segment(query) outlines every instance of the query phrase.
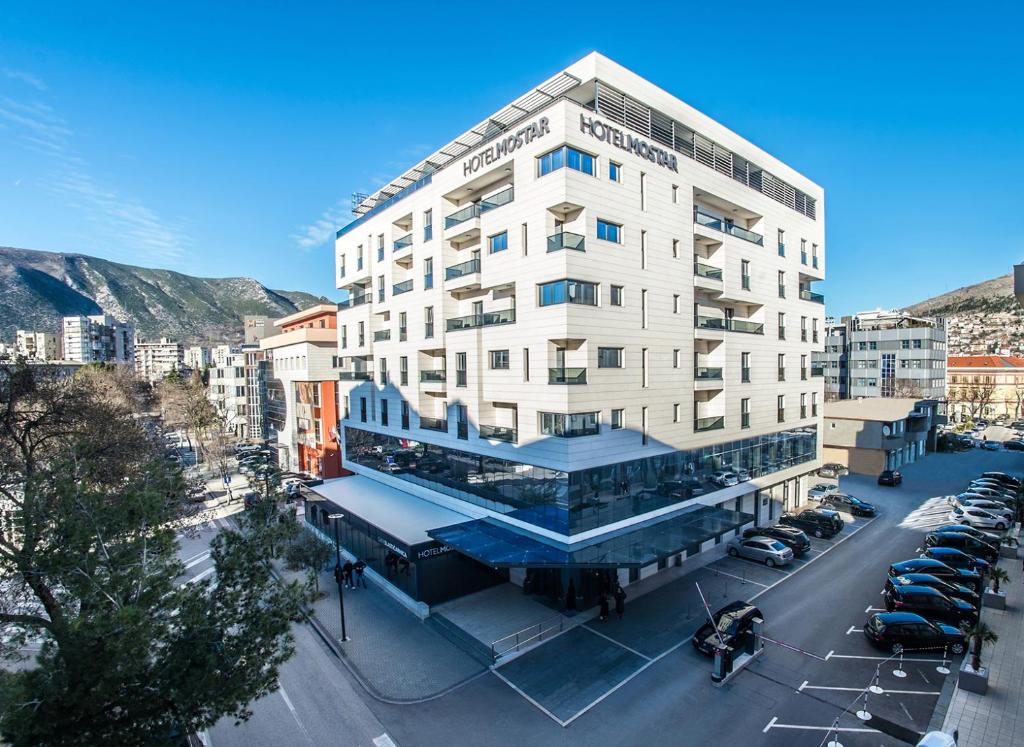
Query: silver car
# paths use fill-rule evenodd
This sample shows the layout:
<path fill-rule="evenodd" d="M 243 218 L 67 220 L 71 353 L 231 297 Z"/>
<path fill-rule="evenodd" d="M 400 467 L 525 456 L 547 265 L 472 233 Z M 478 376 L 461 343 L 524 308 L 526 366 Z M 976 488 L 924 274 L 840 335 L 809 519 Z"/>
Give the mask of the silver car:
<path fill-rule="evenodd" d="M 791 549 L 779 541 L 769 537 L 761 536 L 756 536 L 748 538 L 736 537 L 730 540 L 727 545 L 727 551 L 730 556 L 741 557 L 761 562 L 770 567 L 788 565 L 793 559 L 794 555 Z"/>
<path fill-rule="evenodd" d="M 839 492 L 839 486 L 835 484 L 824 483 L 820 483 L 811 487 L 808 491 L 808 498 L 820 500 L 827 494 Z"/>

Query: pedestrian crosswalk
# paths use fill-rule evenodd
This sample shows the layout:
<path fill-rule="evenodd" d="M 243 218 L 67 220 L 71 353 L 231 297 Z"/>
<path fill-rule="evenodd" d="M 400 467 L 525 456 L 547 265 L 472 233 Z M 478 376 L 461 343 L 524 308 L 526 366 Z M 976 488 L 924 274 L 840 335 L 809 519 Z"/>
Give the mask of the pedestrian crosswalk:
<path fill-rule="evenodd" d="M 947 496 L 937 496 L 928 499 L 917 508 L 910 512 L 898 525 L 902 528 L 908 528 L 926 530 L 949 523 L 949 514 L 951 509 Z"/>

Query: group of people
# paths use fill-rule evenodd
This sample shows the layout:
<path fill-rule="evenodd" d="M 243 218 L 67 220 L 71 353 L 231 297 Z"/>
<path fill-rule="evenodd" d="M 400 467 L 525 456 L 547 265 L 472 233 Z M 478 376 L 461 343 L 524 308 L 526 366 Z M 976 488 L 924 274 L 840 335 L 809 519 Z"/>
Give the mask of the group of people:
<path fill-rule="evenodd" d="M 624 603 L 627 596 L 621 584 L 617 583 L 612 595 L 614 599 L 616 616 L 621 620 L 624 614 Z M 606 621 L 609 616 L 610 606 L 608 594 L 602 589 L 599 599 L 599 618 L 601 622 Z"/>
<path fill-rule="evenodd" d="M 345 589 L 367 588 L 364 576 L 366 564 L 362 559 L 357 559 L 354 563 L 347 560 L 340 568 L 336 565 L 334 573 L 336 579 Z"/>

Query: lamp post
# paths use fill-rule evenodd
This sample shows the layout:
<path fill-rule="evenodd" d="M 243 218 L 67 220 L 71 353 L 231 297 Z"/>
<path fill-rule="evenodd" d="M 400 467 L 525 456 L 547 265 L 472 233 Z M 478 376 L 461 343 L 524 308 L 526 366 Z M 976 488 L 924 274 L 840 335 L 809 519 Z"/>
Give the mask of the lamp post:
<path fill-rule="evenodd" d="M 336 551 L 336 561 L 335 576 L 338 587 L 339 597 L 341 628 L 341 641 L 344 642 L 348 640 L 346 632 L 345 615 L 343 595 L 343 579 L 340 560 L 340 545 L 338 533 L 338 523 L 345 515 L 341 513 L 328 514 L 328 519 L 332 520 L 334 532 L 334 536 Z"/>

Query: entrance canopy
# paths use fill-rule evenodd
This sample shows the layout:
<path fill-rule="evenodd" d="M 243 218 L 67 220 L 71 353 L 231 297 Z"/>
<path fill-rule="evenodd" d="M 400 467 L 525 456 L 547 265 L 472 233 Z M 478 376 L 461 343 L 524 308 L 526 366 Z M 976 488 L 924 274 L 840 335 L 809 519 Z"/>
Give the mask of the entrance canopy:
<path fill-rule="evenodd" d="M 641 567 L 684 551 L 755 520 L 753 515 L 701 504 L 587 542 L 574 545 L 551 544 L 531 535 L 523 534 L 493 519 L 480 519 L 427 531 L 431 537 L 478 561 L 494 567 Z"/>

